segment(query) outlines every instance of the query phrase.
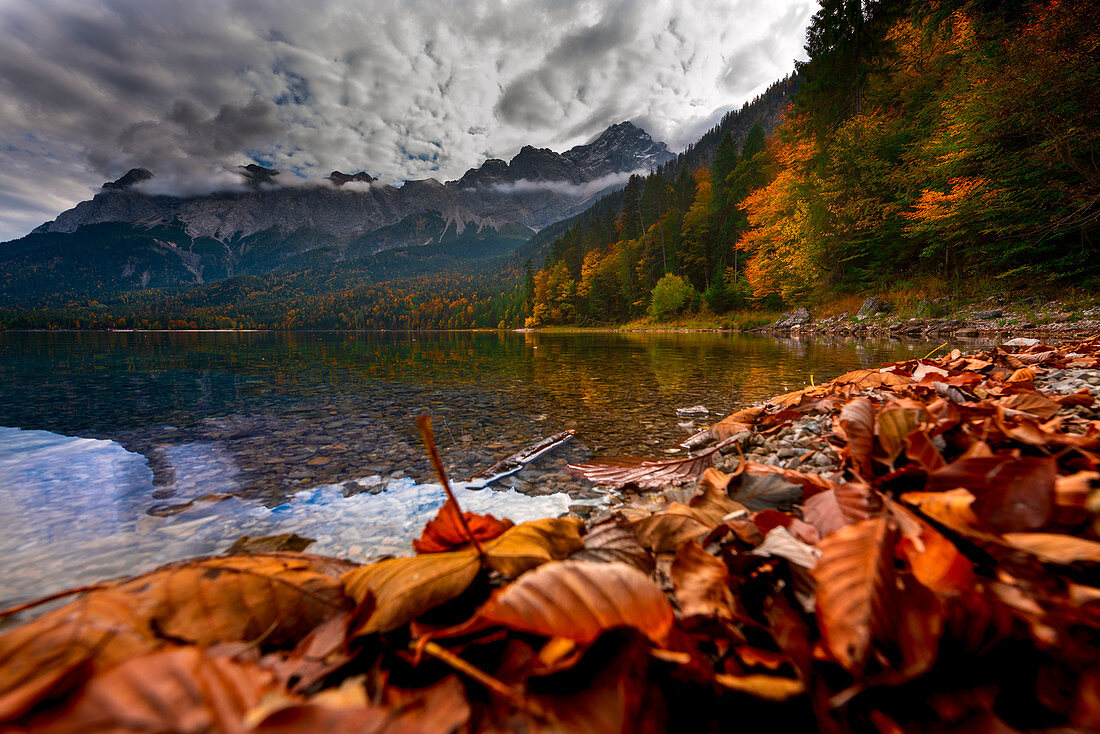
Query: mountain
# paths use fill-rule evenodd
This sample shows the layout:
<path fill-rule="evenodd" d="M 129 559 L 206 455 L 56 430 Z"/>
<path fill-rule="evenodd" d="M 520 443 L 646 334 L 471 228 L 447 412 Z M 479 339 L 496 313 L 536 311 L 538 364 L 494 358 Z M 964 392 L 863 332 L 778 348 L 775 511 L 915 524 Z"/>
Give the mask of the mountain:
<path fill-rule="evenodd" d="M 411 180 L 399 187 L 383 184 L 367 173 L 332 172 L 323 182 L 294 185 L 276 170 L 255 164 L 237 167 L 242 182 L 233 190 L 183 197 L 154 194 L 157 181 L 153 170 L 133 169 L 103 187 L 92 199 L 81 203 L 21 239 L 0 245 L 0 295 L 17 299 L 35 295 L 100 294 L 136 289 L 204 283 L 236 275 L 291 271 L 354 260 L 391 249 L 432 244 L 503 254 L 515 248 L 535 231 L 586 208 L 597 196 L 621 186 L 631 172 L 650 170 L 676 157 L 662 144 L 628 121 L 611 126 L 589 144 L 576 146 L 562 153 L 526 145 L 508 162 L 492 158 L 455 181 Z"/>

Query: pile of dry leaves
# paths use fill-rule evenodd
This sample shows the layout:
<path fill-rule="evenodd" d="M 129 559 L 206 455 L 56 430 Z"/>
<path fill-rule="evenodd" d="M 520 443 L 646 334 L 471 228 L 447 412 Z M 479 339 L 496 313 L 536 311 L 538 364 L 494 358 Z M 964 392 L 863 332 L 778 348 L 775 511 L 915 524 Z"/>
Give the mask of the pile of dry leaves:
<path fill-rule="evenodd" d="M 996 732 L 1100 729 L 1100 548 L 1093 519 L 1100 503 L 1100 426 L 1091 394 L 1047 395 L 1034 388 L 1042 370 L 1100 366 L 1100 340 L 1080 344 L 919 360 L 854 373 L 731 416 L 709 429 L 716 446 L 691 459 L 670 462 L 602 461 L 574 469 L 610 486 L 666 487 L 690 480 L 695 488 L 650 514 L 616 513 L 586 527 L 577 519 L 550 519 L 518 525 L 462 511 L 450 500 L 414 544 L 417 555 L 361 566 L 308 554 L 274 553 L 200 559 L 99 588 L 0 637 L 0 726 L 51 731 L 609 732 L 714 731 L 765 725 L 781 731 Z M 757 431 L 771 431 L 812 413 L 830 416 L 833 431 L 824 437 L 842 457 L 842 479 L 747 462 L 731 475 L 710 467 L 712 458 Z"/>

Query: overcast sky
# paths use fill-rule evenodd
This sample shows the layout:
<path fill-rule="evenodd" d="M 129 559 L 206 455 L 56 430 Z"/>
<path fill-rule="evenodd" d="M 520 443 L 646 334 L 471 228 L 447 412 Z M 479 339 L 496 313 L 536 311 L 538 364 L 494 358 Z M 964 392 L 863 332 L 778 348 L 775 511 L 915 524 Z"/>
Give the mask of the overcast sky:
<path fill-rule="evenodd" d="M 231 168 L 254 161 L 285 171 L 281 179 L 323 177 L 333 170 L 365 171 L 391 182 L 428 177 L 451 180 L 490 157 L 510 159 L 524 143 L 561 150 L 589 140 L 611 124 L 629 119 L 678 151 L 712 125 L 725 110 L 742 105 L 792 69 L 816 3 L 809 0 L 623 0 L 619 2 L 379 0 L 0 0 L 0 241 L 18 237 L 96 192 L 100 184 L 138 166 L 151 168 L 165 192 L 200 192 L 238 181 Z"/>

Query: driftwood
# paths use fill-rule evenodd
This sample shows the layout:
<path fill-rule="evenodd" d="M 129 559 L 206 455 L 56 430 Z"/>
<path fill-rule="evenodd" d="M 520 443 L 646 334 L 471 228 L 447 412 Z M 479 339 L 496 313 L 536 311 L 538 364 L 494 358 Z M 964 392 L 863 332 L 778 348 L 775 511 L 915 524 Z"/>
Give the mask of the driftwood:
<path fill-rule="evenodd" d="M 575 433 L 575 429 L 569 429 L 536 442 L 494 464 L 470 478 L 467 482 L 463 483 L 466 488 L 473 489 L 484 488 L 494 481 L 517 472 L 529 463 L 572 438 Z"/>

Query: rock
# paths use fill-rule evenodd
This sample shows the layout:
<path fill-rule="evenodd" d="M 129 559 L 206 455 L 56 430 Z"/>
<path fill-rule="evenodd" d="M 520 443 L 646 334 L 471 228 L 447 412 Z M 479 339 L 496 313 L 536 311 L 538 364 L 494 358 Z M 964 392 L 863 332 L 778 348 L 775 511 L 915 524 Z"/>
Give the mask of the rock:
<path fill-rule="evenodd" d="M 692 415 L 705 415 L 709 414 L 709 410 L 705 406 L 699 405 L 686 408 L 677 408 L 676 411 L 677 415 L 683 416 Z"/>
<path fill-rule="evenodd" d="M 1000 318 L 1004 313 L 1002 309 L 994 309 L 986 311 L 982 311 L 975 314 L 974 318 L 981 320 Z"/>
<path fill-rule="evenodd" d="M 788 313 L 773 324 L 773 328 L 781 329 L 804 325 L 812 322 L 812 317 L 809 311 L 805 307 L 801 307 L 793 311 Z"/>
<path fill-rule="evenodd" d="M 980 336 L 980 331 L 976 329 L 972 328 L 963 328 L 965 329 L 960 329 L 954 332 L 954 335 L 958 337 L 976 337 Z"/>
<path fill-rule="evenodd" d="M 1023 347 L 1025 348 L 1034 346 L 1040 344 L 1040 339 L 1020 337 L 1003 342 L 1003 345 L 1013 347 Z"/>
<path fill-rule="evenodd" d="M 569 512 L 582 519 L 586 519 L 592 515 L 596 509 L 594 506 L 586 504 L 573 504 L 568 507 Z"/>
<path fill-rule="evenodd" d="M 284 551 L 301 552 L 315 541 L 292 533 L 284 533 L 276 535 L 252 538 L 246 535 L 237 539 L 226 552 L 227 554 L 248 553 L 258 553 Z"/>
<path fill-rule="evenodd" d="M 893 309 L 891 304 L 885 300 L 874 297 L 869 297 L 864 302 L 857 313 L 857 318 L 865 318 L 880 313 L 890 313 Z"/>

